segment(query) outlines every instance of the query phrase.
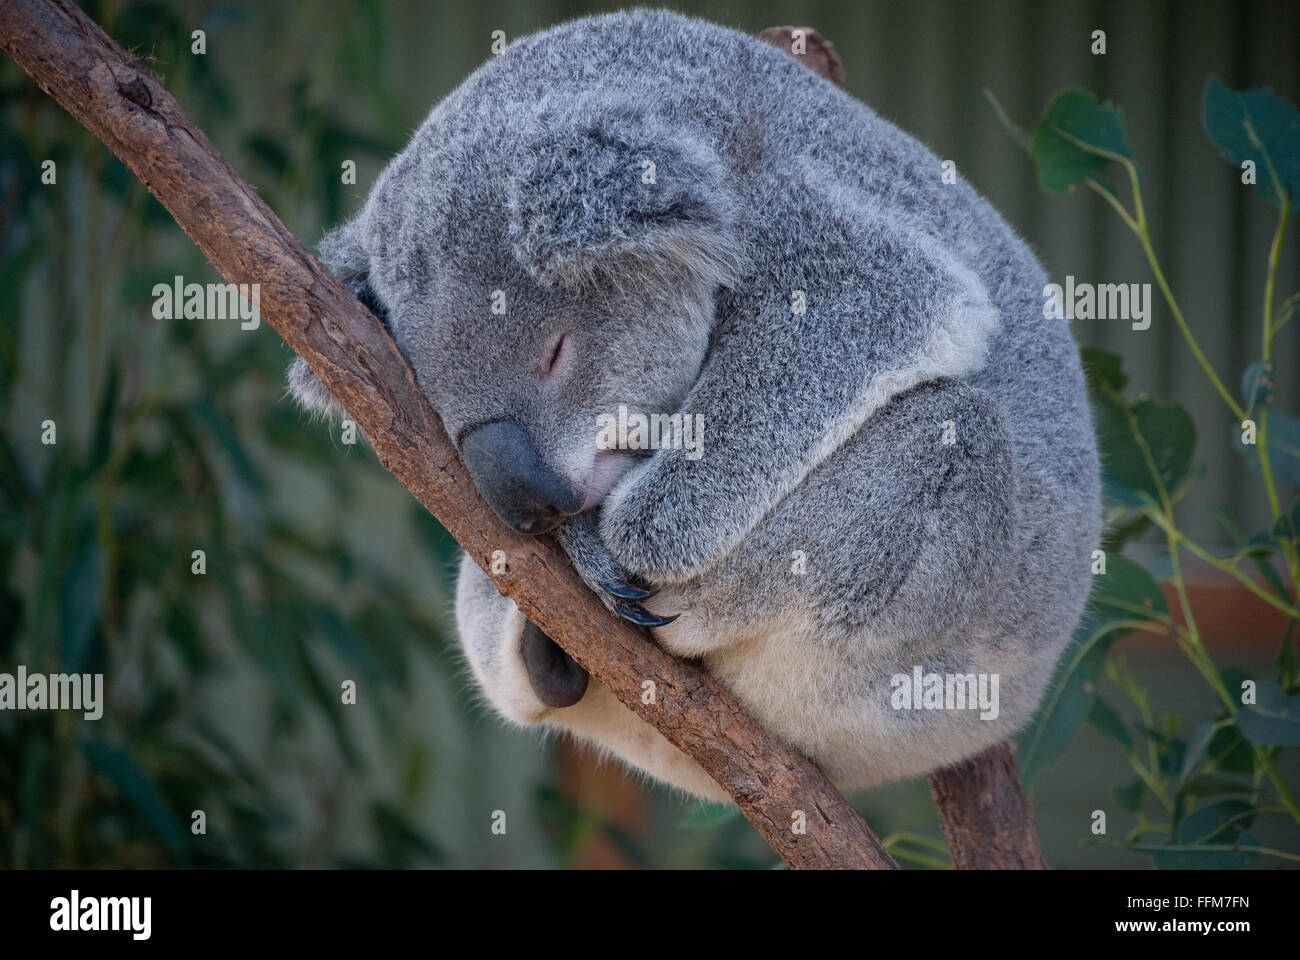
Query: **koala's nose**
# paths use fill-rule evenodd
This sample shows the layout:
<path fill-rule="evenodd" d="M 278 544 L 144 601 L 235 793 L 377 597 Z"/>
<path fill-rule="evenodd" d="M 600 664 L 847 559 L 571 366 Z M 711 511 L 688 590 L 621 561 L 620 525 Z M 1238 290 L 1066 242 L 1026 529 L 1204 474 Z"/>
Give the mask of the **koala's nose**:
<path fill-rule="evenodd" d="M 583 491 L 576 491 L 545 463 L 525 430 L 513 420 L 505 419 L 479 425 L 464 437 L 461 444 L 462 456 L 479 492 L 502 520 L 517 531 L 528 534 L 540 534 L 554 527 L 566 516 L 580 511 L 584 498 Z"/>

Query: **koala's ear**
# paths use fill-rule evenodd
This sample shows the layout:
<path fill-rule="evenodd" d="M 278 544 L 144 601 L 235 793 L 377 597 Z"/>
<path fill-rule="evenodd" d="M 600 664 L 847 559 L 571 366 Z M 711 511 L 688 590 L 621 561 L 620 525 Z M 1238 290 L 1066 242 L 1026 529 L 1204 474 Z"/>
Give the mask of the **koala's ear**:
<path fill-rule="evenodd" d="M 359 240 L 359 225 L 356 220 L 325 235 L 320 245 L 321 259 L 361 302 L 387 326 L 388 312 L 375 293 L 369 281 L 369 257 Z M 290 393 L 300 405 L 311 412 L 330 415 L 341 411 L 339 405 L 302 358 L 296 358 L 289 367 L 287 380 Z"/>
<path fill-rule="evenodd" d="M 513 254 L 535 279 L 548 285 L 583 286 L 607 279 L 622 287 L 655 278 L 670 284 L 692 277 L 712 286 L 730 284 L 743 267 L 743 249 L 733 229 L 734 203 L 725 182 L 725 168 L 715 152 L 688 131 L 669 129 L 633 105 L 542 104 L 528 125 L 515 158 L 508 187 L 509 239 Z"/>

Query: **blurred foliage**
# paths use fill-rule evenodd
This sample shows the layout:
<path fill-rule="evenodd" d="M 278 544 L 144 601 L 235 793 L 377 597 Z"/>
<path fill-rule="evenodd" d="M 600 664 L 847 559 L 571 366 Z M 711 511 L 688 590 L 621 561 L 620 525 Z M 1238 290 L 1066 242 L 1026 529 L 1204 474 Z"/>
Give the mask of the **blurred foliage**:
<path fill-rule="evenodd" d="M 1120 356 L 1094 347 L 1082 351 L 1102 457 L 1108 521 L 1102 550 L 1094 560 L 1095 583 L 1089 607 L 1035 722 L 1021 737 L 1017 758 L 1025 783 L 1031 785 L 1041 766 L 1059 758 L 1086 722 L 1123 749 L 1136 778 L 1114 798 L 1134 823 L 1121 845 L 1150 857 L 1158 868 L 1235 868 L 1265 857 L 1273 866 L 1300 863 L 1300 840 L 1283 849 L 1267 846 L 1252 831 L 1258 818 L 1289 818 L 1300 828 L 1300 804 L 1279 763 L 1285 747 L 1300 746 L 1300 675 L 1295 632 L 1300 618 L 1300 496 L 1286 505 L 1278 490 L 1300 486 L 1300 420 L 1273 407 L 1273 340 L 1296 309 L 1297 294 L 1278 303 L 1275 293 L 1280 252 L 1300 185 L 1300 111 L 1267 88 L 1234 92 L 1212 75 L 1203 91 L 1202 126 L 1216 149 L 1279 213 L 1264 273 L 1259 358 L 1242 373 L 1240 399 L 1230 392 L 1200 347 L 1160 266 L 1144 211 L 1141 176 L 1118 109 L 1083 90 L 1067 90 L 1051 100 L 1031 132 L 1014 125 L 991 96 L 995 111 L 1035 162 L 1040 187 L 1061 194 L 1085 185 L 1108 203 L 1139 241 L 1175 322 L 1204 373 L 1234 418 L 1235 448 L 1255 468 L 1273 517 L 1272 528 L 1247 536 L 1230 510 L 1212 508 L 1238 550 L 1220 557 L 1193 540 L 1179 522 L 1177 506 L 1205 470 L 1192 468 L 1197 433 L 1186 409 L 1125 395 L 1128 379 Z M 1231 576 L 1288 617 L 1270 678 L 1257 677 L 1237 667 L 1222 668 L 1209 656 L 1191 604 L 1182 563 L 1189 555 Z M 1111 649 L 1118 639 L 1139 629 L 1156 629 L 1186 656 L 1205 682 L 1208 719 L 1195 725 L 1176 713 L 1155 716 L 1147 689 Z M 1147 533 L 1163 538 L 1165 549 L 1150 571 L 1120 553 L 1125 544 Z M 1117 167 L 1127 175 L 1133 209 L 1125 207 L 1110 173 Z M 1181 617 L 1175 620 L 1158 582 L 1172 582 Z M 1127 702 L 1123 713 L 1102 694 L 1102 676 Z"/>
<path fill-rule="evenodd" d="M 287 352 L 271 331 L 152 318 L 150 290 L 157 281 L 219 279 L 134 177 L 6 59 L 0 71 L 0 303 L 0 670 L 104 673 L 107 708 L 97 722 L 57 710 L 0 714 L 0 866 L 429 865 L 445 861 L 441 847 L 415 823 L 414 802 L 429 771 L 422 737 L 405 729 L 397 705 L 409 696 L 412 657 L 443 654 L 447 640 L 442 613 L 345 540 L 340 524 L 310 535 L 269 494 L 288 466 L 325 478 L 319 509 L 341 518 L 367 495 L 361 481 L 381 470 L 366 456 L 341 457 L 338 446 L 282 399 Z M 315 230 L 346 212 L 337 171 L 343 158 L 391 154 L 400 141 L 399 129 L 354 129 L 335 120 L 322 90 L 281 69 L 265 90 L 274 103 L 234 152 L 271 204 Z M 210 57 L 187 55 L 192 23 L 162 3 L 87 9 L 114 37 L 159 72 L 203 128 L 215 129 L 240 106 Z M 330 59 L 340 75 L 375 89 L 373 30 L 343 34 Z M 372 760 L 360 744 L 372 725 L 391 762 L 405 763 L 409 788 L 395 795 L 365 784 Z M 447 535 L 411 503 L 410 534 L 444 566 L 452 557 Z M 213 38 L 251 13 L 246 6 L 213 4 L 193 18 Z M 269 750 L 256 761 L 240 743 L 251 729 Z M 358 683 L 358 706 L 341 705 L 342 680 Z M 38 442 L 44 420 L 55 421 L 57 443 Z M 206 813 L 207 835 L 190 832 L 195 809 Z M 205 551 L 206 574 L 192 573 L 192 550 Z M 39 180 L 46 159 L 56 161 L 54 185 Z"/>

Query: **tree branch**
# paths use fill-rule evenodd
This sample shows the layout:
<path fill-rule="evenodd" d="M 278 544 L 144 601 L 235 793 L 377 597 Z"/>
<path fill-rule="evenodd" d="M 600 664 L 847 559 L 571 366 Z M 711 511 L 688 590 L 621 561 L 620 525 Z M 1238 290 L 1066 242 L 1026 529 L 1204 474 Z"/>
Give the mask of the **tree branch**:
<path fill-rule="evenodd" d="M 897 868 L 867 824 L 812 763 L 748 718 L 731 694 L 705 673 L 659 648 L 645 633 L 611 616 L 578 578 L 565 555 L 550 538 L 527 538 L 506 528 L 479 497 L 433 409 L 417 388 L 410 368 L 381 324 L 296 240 L 250 186 L 242 180 L 157 81 L 68 0 L 3 0 L 0 4 L 0 44 L 50 94 L 115 153 L 158 198 L 229 283 L 260 283 L 262 315 L 310 366 L 365 434 L 379 459 L 450 532 L 521 610 L 632 710 L 700 764 L 735 801 L 776 852 L 792 867 Z M 653 679 L 659 693 L 652 705 L 641 701 L 642 682 Z M 505 573 L 493 574 L 490 559 L 498 549 L 508 558 Z M 791 831 L 796 810 L 805 812 L 806 833 Z"/>
<path fill-rule="evenodd" d="M 959 764 L 931 773 L 929 782 L 955 867 L 959 869 L 1048 869 L 1040 847 L 1031 809 L 1023 793 L 1014 759 L 1008 744 L 1001 743 Z"/>

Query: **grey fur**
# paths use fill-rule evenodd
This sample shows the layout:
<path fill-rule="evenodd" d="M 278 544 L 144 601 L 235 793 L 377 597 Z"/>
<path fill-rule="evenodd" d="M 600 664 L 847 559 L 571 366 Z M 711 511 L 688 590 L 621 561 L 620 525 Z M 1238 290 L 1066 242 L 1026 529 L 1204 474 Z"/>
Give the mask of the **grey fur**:
<path fill-rule="evenodd" d="M 669 650 L 699 658 L 757 717 L 820 763 L 841 788 L 865 787 L 950 764 L 1012 734 L 1030 718 L 1083 607 L 1100 530 L 1098 463 L 1080 366 L 1066 322 L 1042 317 L 1043 271 L 1026 245 L 967 183 L 943 184 L 940 161 L 923 146 L 782 52 L 742 34 L 668 12 L 636 11 L 575 21 L 514 42 L 441 103 L 381 176 L 359 216 L 326 239 L 323 252 L 332 269 L 372 295 L 453 438 L 486 421 L 512 416 L 577 490 L 591 480 L 597 415 L 617 410 L 702 414 L 708 431 L 704 457 L 691 462 L 680 449 L 602 459 L 601 476 L 618 480 L 597 507 L 572 519 L 559 535 L 590 584 L 629 574 L 661 589 L 646 608 L 681 618 L 653 632 Z M 468 660 L 492 704 L 513 722 L 557 726 L 599 743 L 645 771 L 698 794 L 719 797 L 712 781 L 595 683 L 577 705 L 551 709 L 531 691 L 519 654 L 524 618 L 469 561 L 463 566 L 456 611 Z M 919 664 L 928 671 L 998 673 L 1001 705 L 996 721 L 959 711 L 892 710 L 890 678 Z M 558 333 L 568 333 L 573 352 L 557 377 L 538 374 L 538 359 Z M 318 407 L 324 394 L 299 360 L 289 378 L 296 396 Z M 506 294 L 505 315 L 489 310 L 495 290 Z M 794 291 L 804 292 L 806 312 L 791 313 Z M 791 570 L 796 550 L 806 555 L 806 573 Z"/>

